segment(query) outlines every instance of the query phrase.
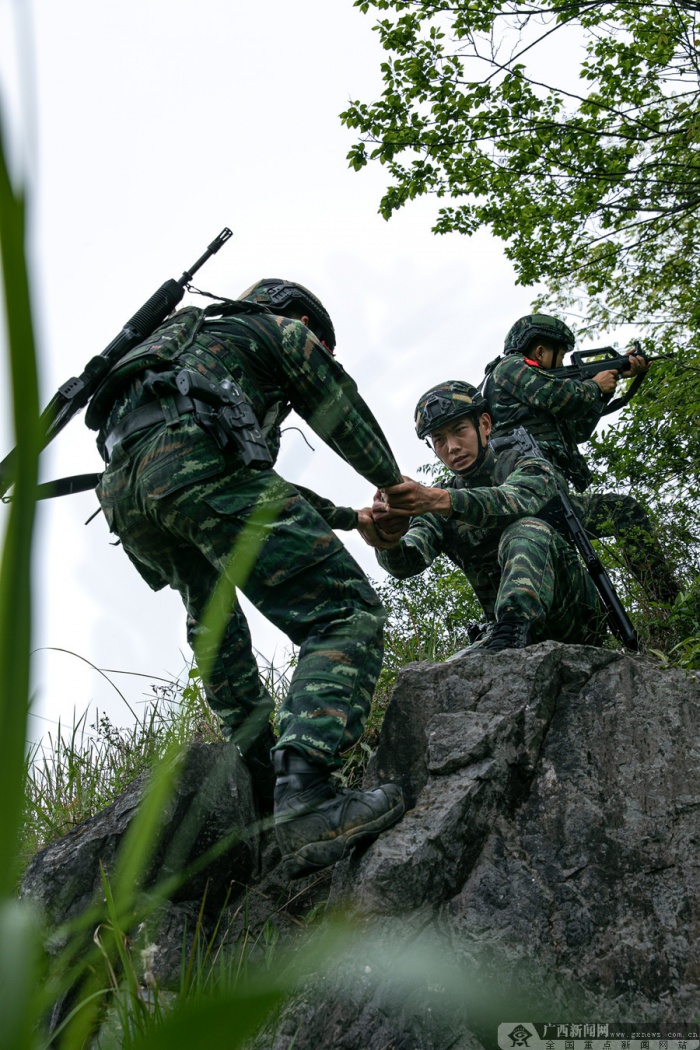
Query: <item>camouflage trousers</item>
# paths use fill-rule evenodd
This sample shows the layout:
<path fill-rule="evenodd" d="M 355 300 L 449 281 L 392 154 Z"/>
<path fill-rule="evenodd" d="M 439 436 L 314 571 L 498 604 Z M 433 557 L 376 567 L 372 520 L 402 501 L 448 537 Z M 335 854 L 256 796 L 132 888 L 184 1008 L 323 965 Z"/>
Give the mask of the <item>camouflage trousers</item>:
<path fill-rule="evenodd" d="M 587 532 L 594 538 L 614 538 L 619 541 L 618 552 L 626 567 L 637 580 L 651 599 L 666 604 L 672 604 L 679 593 L 679 589 L 669 565 L 654 536 L 652 526 L 646 511 L 640 503 L 631 496 L 614 493 L 586 493 L 572 496 L 572 501 Z"/>
<path fill-rule="evenodd" d="M 152 447 L 133 455 L 119 446 L 97 492 L 109 523 L 141 575 L 156 589 L 168 584 L 180 593 L 188 614 L 188 636 L 207 672 L 203 672 L 208 701 L 232 737 L 245 746 L 265 728 L 274 704 L 258 675 L 248 624 L 235 598 L 235 586 L 299 648 L 297 663 L 278 717 L 280 737 L 276 748 L 293 746 L 311 761 L 333 768 L 340 765 L 339 752 L 357 742 L 366 720 L 383 656 L 384 609 L 358 565 L 316 511 L 275 471 L 250 471 L 235 463 L 224 474 L 196 479 L 173 489 L 172 476 L 181 476 Z"/>
<path fill-rule="evenodd" d="M 604 620 L 596 589 L 575 551 L 553 527 L 538 518 L 522 518 L 507 527 L 501 536 L 498 553 L 501 577 L 495 609 L 497 619 L 508 613 L 513 613 L 530 624 L 534 640 L 550 639 L 585 644 L 599 644 Z"/>

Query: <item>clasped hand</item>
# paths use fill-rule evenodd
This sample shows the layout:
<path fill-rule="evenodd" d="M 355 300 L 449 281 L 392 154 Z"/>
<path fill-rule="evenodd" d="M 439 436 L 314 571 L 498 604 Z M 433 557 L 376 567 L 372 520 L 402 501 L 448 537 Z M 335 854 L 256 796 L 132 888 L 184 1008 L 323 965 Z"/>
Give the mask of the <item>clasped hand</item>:
<path fill-rule="evenodd" d="M 358 512 L 358 530 L 368 544 L 380 550 L 386 550 L 397 545 L 407 530 L 411 517 L 430 512 L 448 516 L 452 510 L 449 492 L 443 489 L 426 486 L 406 476 L 402 476 L 402 482 L 375 493 L 372 507 Z"/>

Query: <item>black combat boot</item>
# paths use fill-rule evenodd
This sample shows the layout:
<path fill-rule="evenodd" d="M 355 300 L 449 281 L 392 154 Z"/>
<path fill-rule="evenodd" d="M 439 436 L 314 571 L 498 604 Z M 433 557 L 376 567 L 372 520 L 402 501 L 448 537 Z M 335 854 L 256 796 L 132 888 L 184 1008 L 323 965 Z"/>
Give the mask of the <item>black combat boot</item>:
<path fill-rule="evenodd" d="M 397 785 L 388 784 L 372 791 L 361 791 L 336 788 L 327 769 L 309 763 L 300 753 L 287 749 L 273 752 L 277 777 L 274 794 L 275 827 L 277 840 L 291 877 L 297 877 L 334 864 L 361 840 L 378 834 L 399 820 L 404 810 L 402 790 Z"/>
<path fill-rule="evenodd" d="M 498 619 L 485 643 L 479 647 L 481 651 L 499 651 L 511 648 L 515 649 L 527 647 L 532 644 L 532 637 L 529 623 L 520 618 L 514 613 L 506 613 Z"/>
<path fill-rule="evenodd" d="M 454 661 L 469 653 L 482 650 L 487 647 L 493 630 L 495 626 L 495 622 L 487 622 L 479 623 L 476 621 L 470 621 L 465 628 L 470 644 L 464 648 L 447 657 L 444 662 L 449 662 Z"/>

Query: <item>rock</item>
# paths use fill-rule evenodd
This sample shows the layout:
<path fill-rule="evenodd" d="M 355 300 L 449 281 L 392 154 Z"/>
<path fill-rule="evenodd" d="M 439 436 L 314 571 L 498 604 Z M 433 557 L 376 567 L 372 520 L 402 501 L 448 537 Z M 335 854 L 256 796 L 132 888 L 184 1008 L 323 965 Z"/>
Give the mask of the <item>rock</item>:
<path fill-rule="evenodd" d="M 329 902 L 352 920 L 337 929 L 331 912 L 320 928 L 336 939 L 322 966 L 316 961 L 294 998 L 254 1044 L 261 1050 L 475 1050 L 496 1045 L 497 1024 L 510 1021 L 689 1022 L 700 1010 L 700 965 L 695 947 L 700 933 L 700 687 L 693 676 L 615 651 L 547 642 L 518 651 L 472 653 L 447 664 L 411 664 L 399 677 L 364 786 L 400 781 L 409 807 L 401 822 L 334 868 Z M 216 900 L 232 879 L 247 883 L 256 929 L 294 930 L 303 914 L 328 896 L 329 880 L 285 885 L 271 837 L 244 834 L 227 864 L 209 884 Z M 94 892 L 96 856 L 113 857 L 117 834 L 98 822 L 38 855 L 25 878 L 24 891 L 42 900 L 55 921 L 77 913 Z M 202 793 L 193 826 L 209 829 L 189 836 L 188 857 L 238 821 L 245 828 L 252 812 L 242 787 L 230 792 L 226 815 L 215 813 L 222 791 Z M 203 883 L 200 878 L 166 907 L 154 935 L 175 945 Z M 111 825 L 124 829 L 139 797 L 136 787 L 112 807 Z M 227 911 L 231 944 L 240 943 L 245 928 L 235 900 Z M 208 747 L 202 760 L 223 771 L 227 761 Z M 177 864 L 162 846 L 156 868 L 171 871 Z M 187 803 L 170 805 L 171 835 Z M 89 859 L 85 875 L 70 870 L 78 855 Z M 173 971 L 174 956 L 161 972 Z"/>
<path fill-rule="evenodd" d="M 259 873 L 260 839 L 254 832 L 256 820 L 249 775 L 233 746 L 198 744 L 189 748 L 158 825 L 157 837 L 142 885 L 144 891 L 161 881 L 183 874 L 213 847 L 227 839 L 230 845 L 201 870 L 195 870 L 169 894 L 174 902 L 201 900 L 206 886 L 208 909 L 220 910 L 228 894 L 240 895 L 254 876 Z M 39 852 L 27 867 L 21 882 L 21 896 L 33 899 L 42 909 L 49 923 L 56 926 L 84 914 L 91 907 L 104 901 L 100 864 L 109 878 L 113 875 L 120 849 L 139 810 L 147 780 L 143 773 L 111 806 Z"/>
<path fill-rule="evenodd" d="M 520 651 L 469 654 L 446 665 L 414 664 L 401 672 L 365 786 L 393 780 L 402 783 L 410 807 L 402 821 L 365 850 L 336 865 L 330 901 L 351 910 L 366 938 L 393 946 L 395 961 L 423 955 L 429 976 L 410 986 L 376 966 L 369 985 L 356 962 L 342 955 L 330 974 L 314 981 L 290 1006 L 276 1027 L 274 1050 L 309 1050 L 313 1047 L 373 1048 L 496 1046 L 497 1023 L 514 1020 L 689 1021 L 700 1009 L 700 967 L 694 947 L 700 933 L 700 786 L 696 772 L 700 755 L 700 689 L 695 678 L 622 653 L 548 642 Z M 452 996 L 442 1010 L 411 1009 L 428 999 L 436 959 L 462 976 L 462 1009 Z M 440 947 L 432 952 L 421 943 L 421 930 L 440 933 Z"/>

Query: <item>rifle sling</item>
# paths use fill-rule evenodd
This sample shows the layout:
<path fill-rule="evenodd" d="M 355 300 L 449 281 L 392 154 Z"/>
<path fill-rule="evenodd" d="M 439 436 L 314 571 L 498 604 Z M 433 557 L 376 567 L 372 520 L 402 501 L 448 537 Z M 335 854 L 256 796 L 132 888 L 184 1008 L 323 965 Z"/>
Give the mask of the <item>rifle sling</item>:
<path fill-rule="evenodd" d="M 636 393 L 647 374 L 645 371 L 636 375 L 625 392 L 620 396 L 615 398 L 609 402 L 603 411 L 602 415 L 610 414 L 618 410 L 627 404 Z"/>
<path fill-rule="evenodd" d="M 35 499 L 42 500 L 96 489 L 102 477 L 102 473 L 85 473 L 87 474 L 74 475 L 38 484 L 35 491 Z M 1 498 L 3 503 L 10 503 L 13 497 L 5 495 Z"/>

